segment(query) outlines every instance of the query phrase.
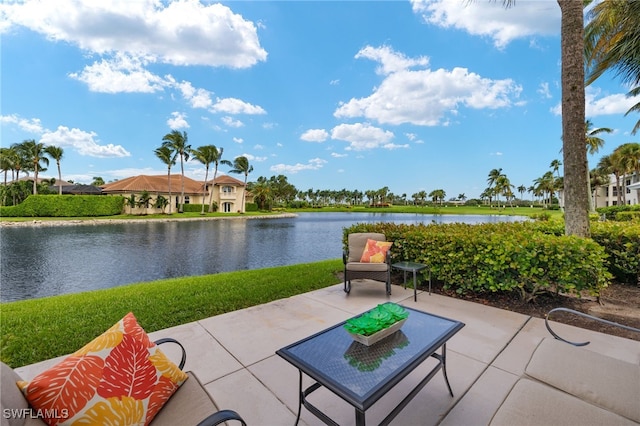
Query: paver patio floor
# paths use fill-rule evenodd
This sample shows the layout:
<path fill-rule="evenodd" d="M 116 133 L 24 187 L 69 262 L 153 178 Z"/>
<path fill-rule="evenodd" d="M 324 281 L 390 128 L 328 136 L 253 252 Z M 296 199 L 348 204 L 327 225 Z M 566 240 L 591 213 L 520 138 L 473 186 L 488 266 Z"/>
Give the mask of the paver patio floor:
<path fill-rule="evenodd" d="M 294 425 L 298 403 L 298 370 L 275 354 L 276 350 L 385 302 L 390 301 L 463 322 L 467 325 L 447 343 L 447 371 L 455 397 L 450 398 L 441 372 L 434 377 L 391 424 L 398 425 L 486 425 L 522 373 L 537 344 L 545 337 L 550 337 L 543 320 L 504 310 L 434 294 L 419 293 L 417 303 L 413 299 L 413 289 L 392 286 L 392 296 L 386 296 L 382 283 L 364 280 L 355 282 L 349 295 L 343 293 L 342 284 L 152 333 L 150 338 L 172 337 L 180 341 L 187 350 L 186 370 L 194 371 L 220 408 L 233 409 L 242 415 L 249 425 Z M 564 337 L 575 341 L 590 340 L 589 350 L 639 364 L 640 360 L 640 342 L 594 332 L 554 322 L 554 329 Z M 367 423 L 378 424 L 432 366 L 429 360 L 401 382 L 367 412 Z M 313 402 L 341 425 L 355 424 L 353 408 L 328 391 L 321 389 L 313 394 Z M 51 360 L 16 369 L 27 380 L 57 361 Z M 300 425 L 316 425 L 323 424 L 303 407 Z M 180 356 L 165 344 L 162 349 L 175 360 Z M 311 380 L 305 377 L 305 384 L 311 384 Z"/>

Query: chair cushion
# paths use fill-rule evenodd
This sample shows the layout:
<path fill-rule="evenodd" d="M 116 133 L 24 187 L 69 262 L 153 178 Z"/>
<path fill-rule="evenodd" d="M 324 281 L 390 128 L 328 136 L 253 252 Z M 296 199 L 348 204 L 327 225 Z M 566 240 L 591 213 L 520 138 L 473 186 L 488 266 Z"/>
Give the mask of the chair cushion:
<path fill-rule="evenodd" d="M 385 235 L 381 233 L 353 233 L 348 235 L 348 262 L 360 262 L 362 255 L 368 239 L 372 239 L 378 241 L 386 241 Z"/>
<path fill-rule="evenodd" d="M 193 424 L 204 419 L 218 411 L 218 408 L 197 377 L 193 372 L 188 372 L 189 378 L 181 387 L 169 400 L 165 406 L 152 421 L 152 426 L 172 426 L 184 424 Z"/>
<path fill-rule="evenodd" d="M 640 423 L 640 366 L 591 351 L 585 348 L 573 346 L 557 340 L 546 338 L 537 347 L 525 370 L 527 375 L 586 401 L 619 414 Z"/>
<path fill-rule="evenodd" d="M 148 424 L 171 396 L 188 377 L 160 351 L 156 344 L 152 342 L 137 321 L 133 313 L 129 313 L 104 333 L 56 365 L 35 377 L 29 382 L 19 381 L 18 385 L 33 408 L 54 413 L 56 418 L 43 418 L 49 425 L 78 423 L 83 424 Z"/>
<path fill-rule="evenodd" d="M 346 271 L 359 272 L 385 272 L 389 269 L 389 265 L 386 263 L 366 263 L 354 262 L 350 262 L 345 265 Z"/>
<path fill-rule="evenodd" d="M 635 425 L 635 423 L 614 413 L 592 405 L 580 399 L 538 382 L 523 378 L 518 381 L 492 419 L 489 425 L 496 426 L 502 425 L 507 426 L 529 426 L 552 425 L 556 426 L 595 425 Z"/>
<path fill-rule="evenodd" d="M 378 240 L 368 239 L 361 258 L 360 261 L 362 263 L 384 263 L 386 258 L 386 254 L 390 249 L 392 242 L 376 241 Z"/>
<path fill-rule="evenodd" d="M 2 414 L 0 418 L 0 422 L 2 426 L 22 426 L 25 422 L 25 417 L 21 414 L 23 410 L 28 408 L 28 403 L 20 391 L 16 384 L 17 381 L 21 380 L 20 376 L 7 365 L 1 362 L 0 367 L 0 403 L 2 410 Z M 16 410 L 8 413 L 21 413 L 14 415 L 6 415 L 4 410 Z"/>

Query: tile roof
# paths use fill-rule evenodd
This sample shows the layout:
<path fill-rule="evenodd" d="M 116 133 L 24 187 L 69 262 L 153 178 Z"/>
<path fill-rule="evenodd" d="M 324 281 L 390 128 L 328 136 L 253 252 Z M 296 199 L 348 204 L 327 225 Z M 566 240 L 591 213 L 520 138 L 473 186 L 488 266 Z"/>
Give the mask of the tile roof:
<path fill-rule="evenodd" d="M 103 193 L 127 193 L 147 191 L 152 193 L 157 192 L 168 193 L 169 189 L 167 175 L 156 175 L 152 176 L 146 175 L 140 175 L 123 179 L 114 182 L 108 183 L 102 186 Z M 188 194 L 201 194 L 203 191 L 203 182 L 194 180 L 186 176 L 184 178 L 184 191 Z M 224 184 L 231 185 L 245 186 L 243 182 L 226 175 L 222 175 L 215 178 L 215 184 L 218 185 Z M 170 178 L 171 180 L 171 187 L 172 193 L 177 193 L 181 192 L 181 174 L 172 174 Z"/>

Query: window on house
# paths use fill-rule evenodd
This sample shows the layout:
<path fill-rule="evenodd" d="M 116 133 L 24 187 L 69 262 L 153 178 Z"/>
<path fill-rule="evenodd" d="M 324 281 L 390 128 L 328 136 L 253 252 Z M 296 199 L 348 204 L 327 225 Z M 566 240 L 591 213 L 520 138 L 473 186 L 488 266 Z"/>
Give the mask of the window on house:
<path fill-rule="evenodd" d="M 185 204 L 189 204 L 190 202 L 190 198 L 189 196 L 185 196 L 184 204 L 185 202 Z"/>
<path fill-rule="evenodd" d="M 232 193 L 233 191 L 233 187 L 231 186 L 224 186 L 222 189 L 223 193 Z"/>

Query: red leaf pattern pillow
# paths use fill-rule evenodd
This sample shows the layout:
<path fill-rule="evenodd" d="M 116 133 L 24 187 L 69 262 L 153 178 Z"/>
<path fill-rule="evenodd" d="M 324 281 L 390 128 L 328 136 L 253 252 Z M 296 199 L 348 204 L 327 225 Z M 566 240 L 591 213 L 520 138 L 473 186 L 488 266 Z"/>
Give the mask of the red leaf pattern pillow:
<path fill-rule="evenodd" d="M 390 248 L 393 242 L 387 242 L 379 241 L 368 239 L 362 256 L 360 262 L 367 263 L 381 263 L 385 262 L 387 252 Z"/>
<path fill-rule="evenodd" d="M 57 416 L 41 419 L 50 425 L 64 425 L 117 424 L 121 425 L 148 424 L 188 376 L 166 357 L 148 337 L 131 312 L 111 328 L 57 365 L 35 377 L 31 382 L 17 382 L 32 407 Z"/>

